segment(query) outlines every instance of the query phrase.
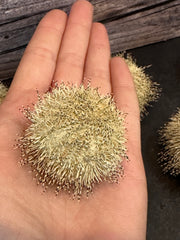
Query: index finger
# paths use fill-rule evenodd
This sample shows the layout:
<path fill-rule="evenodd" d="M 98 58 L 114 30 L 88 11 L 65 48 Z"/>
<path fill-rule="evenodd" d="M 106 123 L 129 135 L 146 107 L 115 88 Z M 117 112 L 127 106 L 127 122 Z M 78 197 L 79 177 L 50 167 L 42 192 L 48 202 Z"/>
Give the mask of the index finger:
<path fill-rule="evenodd" d="M 61 42 L 62 36 L 65 28 L 66 20 L 66 15 L 64 11 L 58 10 L 53 10 L 48 13 L 45 16 L 40 22 L 32 38 L 29 43 L 21 60 L 18 68 L 16 72 L 12 83 L 7 96 L 7 100 L 14 104 L 13 109 L 17 109 L 23 104 L 25 105 L 33 102 L 33 100 L 36 96 L 36 88 L 41 92 L 47 91 L 51 83 L 53 75 L 55 69 L 56 61 Z"/>

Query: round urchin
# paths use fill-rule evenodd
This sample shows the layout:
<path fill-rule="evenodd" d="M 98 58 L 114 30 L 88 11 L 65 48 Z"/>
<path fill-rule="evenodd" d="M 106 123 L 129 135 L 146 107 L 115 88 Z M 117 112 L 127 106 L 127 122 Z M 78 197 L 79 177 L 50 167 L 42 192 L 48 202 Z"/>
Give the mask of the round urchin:
<path fill-rule="evenodd" d="M 141 117 L 146 114 L 147 114 L 147 112 L 146 108 L 151 105 L 149 104 L 154 101 L 157 101 L 158 98 L 161 90 L 160 91 L 159 84 L 157 83 L 152 81 L 150 76 L 146 73 L 145 74 L 145 69 L 148 67 L 142 67 L 137 65 L 136 61 L 129 53 L 125 58 L 125 54 L 121 53 L 117 53 L 116 56 L 120 56 L 120 57 L 124 58 L 124 59 L 128 66 L 134 81 L 135 86 L 139 104 L 140 111 L 141 113 Z"/>
<path fill-rule="evenodd" d="M 4 85 L 4 83 L 3 85 L 0 81 L 0 105 L 1 103 L 5 97 L 6 95 L 8 90 L 7 89 Z"/>
<path fill-rule="evenodd" d="M 176 176 L 180 174 L 180 109 L 178 109 L 176 114 L 171 117 L 169 122 L 166 124 L 164 126 L 159 132 L 160 132 L 160 140 L 163 146 L 164 146 L 164 150 L 160 155 L 160 159 L 159 159 L 162 164 L 163 170 L 164 172 L 168 172 L 172 175 Z"/>
<path fill-rule="evenodd" d="M 61 84 L 49 92 L 44 95 L 39 100 L 32 111 L 29 108 L 25 110 L 25 115 L 31 122 L 28 128 L 24 131 L 24 135 L 18 140 L 22 155 L 22 164 L 30 164 L 35 172 L 39 182 L 46 186 L 55 186 L 57 192 L 62 189 L 67 191 L 80 198 L 84 189 L 87 194 L 92 191 L 94 184 L 104 181 L 117 182 L 119 177 L 123 170 L 121 163 L 123 158 L 126 157 L 124 114 L 118 110 L 113 99 L 110 95 L 102 96 L 98 93 L 98 89 L 94 89 L 89 86 L 85 89 L 82 84 L 80 87 L 74 86 L 69 87 L 64 84 Z"/>

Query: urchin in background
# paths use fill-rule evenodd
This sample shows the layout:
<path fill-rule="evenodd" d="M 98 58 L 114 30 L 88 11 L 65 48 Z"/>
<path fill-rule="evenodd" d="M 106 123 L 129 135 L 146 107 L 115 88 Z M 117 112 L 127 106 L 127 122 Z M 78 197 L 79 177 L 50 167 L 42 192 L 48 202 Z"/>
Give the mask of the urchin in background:
<path fill-rule="evenodd" d="M 137 95 L 139 104 L 139 107 L 141 115 L 141 120 L 142 120 L 144 116 L 148 114 L 147 107 L 152 105 L 152 103 L 157 101 L 159 98 L 161 90 L 160 86 L 154 81 L 152 81 L 151 76 L 146 73 L 146 69 L 150 66 L 140 66 L 136 63 L 136 59 L 130 54 L 126 54 L 125 52 L 123 53 L 119 53 L 115 54 L 115 56 L 119 56 L 124 58 L 126 63 L 127 63 L 131 74 L 133 78 Z"/>
<path fill-rule="evenodd" d="M 163 150 L 160 154 L 159 161 L 161 164 L 165 173 L 169 173 L 174 176 L 178 176 L 180 173 L 180 109 L 178 108 L 175 114 L 173 114 L 168 123 L 167 122 L 159 132 L 160 136 L 160 142 L 161 142 L 163 146 Z"/>
<path fill-rule="evenodd" d="M 153 65 L 145 70 L 152 78 L 152 80 L 160 84 L 162 92 L 158 102 L 153 103 L 153 107 L 148 108 L 149 114 L 145 117 L 141 123 L 142 151 L 145 167 L 148 185 L 148 215 L 147 236 L 147 240 L 180 240 L 180 221 L 179 223 L 180 213 L 178 210 L 180 201 L 180 177 L 175 177 L 162 173 L 162 168 L 158 162 L 158 153 L 162 151 L 162 147 L 159 143 L 159 137 L 158 130 L 168 122 L 170 118 L 177 110 L 180 105 L 180 38 L 176 38 L 168 41 L 150 45 L 127 51 L 130 53 L 136 58 L 138 65 L 144 66 Z"/>
<path fill-rule="evenodd" d="M 8 89 L 5 85 L 0 82 L 0 105 L 2 101 L 5 97 Z"/>

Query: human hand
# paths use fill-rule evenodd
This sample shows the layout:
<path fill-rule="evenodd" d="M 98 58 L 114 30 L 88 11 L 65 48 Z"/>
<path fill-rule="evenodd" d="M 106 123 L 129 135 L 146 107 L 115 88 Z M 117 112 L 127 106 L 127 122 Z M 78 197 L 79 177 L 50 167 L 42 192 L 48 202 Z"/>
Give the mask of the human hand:
<path fill-rule="evenodd" d="M 140 140 L 140 126 L 138 102 L 132 78 L 126 64 L 120 57 L 110 58 L 110 49 L 108 37 L 105 27 L 99 23 L 92 23 L 93 7 L 88 1 L 80 0 L 73 5 L 68 20 L 65 13 L 59 10 L 50 11 L 40 22 L 25 52 L 17 70 L 8 93 L 0 108 L 0 159 L 1 163 L 0 172 L 0 229 L 5 239 L 49 239 L 53 240 L 58 239 L 79 240 L 83 239 L 100 240 L 145 240 L 146 229 L 147 197 L 146 180 L 141 153 Z M 91 78 L 91 86 L 100 88 L 101 94 L 113 93 L 116 102 L 119 109 L 128 113 L 126 118 L 128 143 L 127 143 L 129 162 L 124 162 L 125 176 L 118 184 L 103 183 L 99 185 L 92 196 L 87 200 L 83 199 L 79 202 L 71 200 L 64 192 L 56 197 L 50 190 L 42 195 L 42 188 L 32 181 L 32 174 L 28 174 L 26 170 L 19 166 L 20 152 L 12 147 L 17 134 L 21 134 L 27 123 L 19 109 L 23 105 L 37 102 L 36 88 L 42 94 L 48 90 L 53 80 L 74 83 L 87 85 L 88 78 Z"/>

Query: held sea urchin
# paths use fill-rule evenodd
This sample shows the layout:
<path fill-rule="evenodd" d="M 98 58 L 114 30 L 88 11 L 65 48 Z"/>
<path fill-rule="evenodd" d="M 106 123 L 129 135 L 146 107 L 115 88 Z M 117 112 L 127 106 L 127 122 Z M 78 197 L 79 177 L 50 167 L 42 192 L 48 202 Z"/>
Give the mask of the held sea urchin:
<path fill-rule="evenodd" d="M 128 66 L 134 81 L 135 86 L 139 104 L 140 111 L 142 116 L 145 114 L 147 114 L 147 112 L 146 108 L 151 105 L 149 104 L 154 101 L 157 101 L 158 98 L 161 90 L 158 88 L 159 84 L 155 82 L 152 81 L 150 76 L 146 73 L 145 74 L 145 69 L 148 67 L 142 67 L 137 65 L 136 60 L 129 54 L 128 53 L 126 58 L 124 53 L 117 53 L 116 56 L 120 56 L 120 57 L 124 58 L 124 59 Z"/>
<path fill-rule="evenodd" d="M 180 109 L 178 109 L 176 114 L 171 117 L 169 122 L 159 131 L 160 133 L 160 140 L 164 147 L 164 149 L 163 153 L 160 154 L 160 162 L 162 163 L 163 169 L 164 172 L 168 172 L 172 175 L 176 176 L 180 174 Z"/>
<path fill-rule="evenodd" d="M 125 156 L 126 158 L 124 114 L 117 109 L 113 99 L 110 95 L 102 96 L 98 93 L 98 89 L 94 89 L 89 86 L 85 89 L 82 84 L 80 87 L 72 86 L 71 87 L 61 84 L 53 89 L 52 92 L 48 92 L 41 97 L 34 107 L 34 110 L 26 109 L 24 113 L 31 123 L 25 131 L 23 136 L 19 138 L 18 146 L 20 147 L 22 155 L 22 164 L 30 164 L 35 172 L 39 183 L 41 183 L 45 186 L 55 186 L 57 192 L 64 190 L 80 198 L 84 190 L 88 193 L 92 191 L 94 184 L 104 181 L 117 182 L 120 175 L 123 171 L 121 163 Z"/>

